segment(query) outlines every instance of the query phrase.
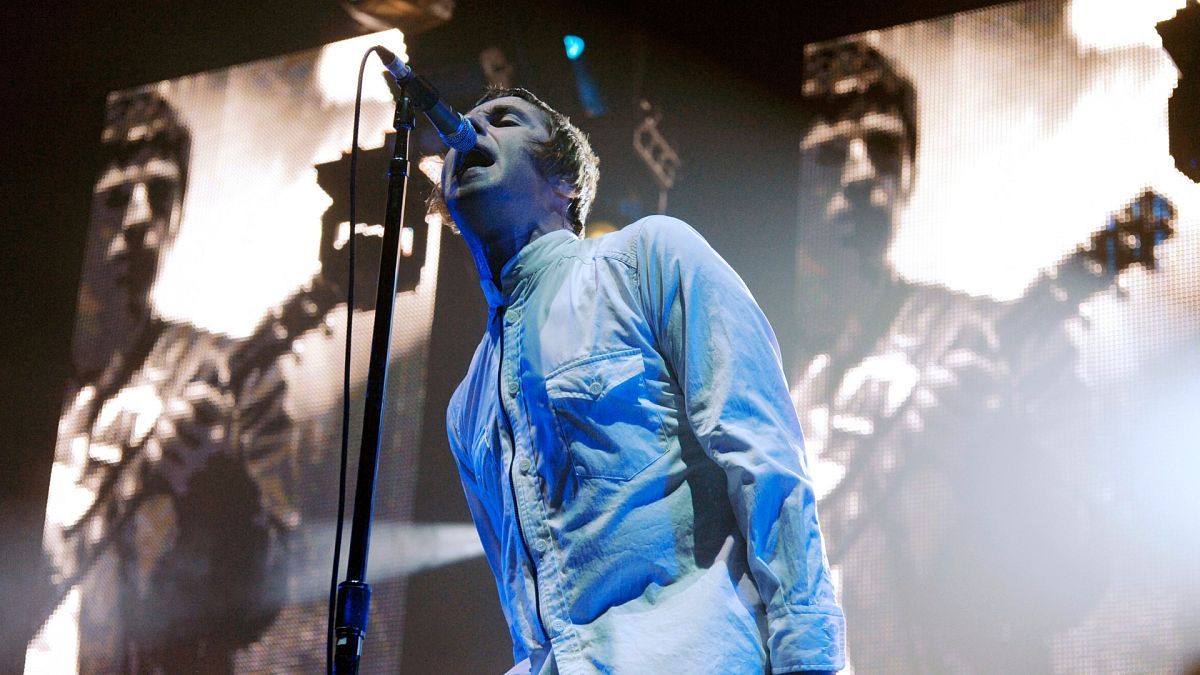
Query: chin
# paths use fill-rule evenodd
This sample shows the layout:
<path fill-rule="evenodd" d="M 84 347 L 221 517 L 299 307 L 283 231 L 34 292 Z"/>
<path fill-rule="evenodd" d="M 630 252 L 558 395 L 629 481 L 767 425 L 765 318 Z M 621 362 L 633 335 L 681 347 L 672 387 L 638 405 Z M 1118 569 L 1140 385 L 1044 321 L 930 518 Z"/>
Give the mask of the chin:
<path fill-rule="evenodd" d="M 488 194 L 493 191 L 490 186 L 480 181 L 473 181 L 465 184 L 454 186 L 453 192 L 446 196 L 445 200 L 448 210 L 457 220 L 460 213 L 468 213 L 487 209 Z"/>

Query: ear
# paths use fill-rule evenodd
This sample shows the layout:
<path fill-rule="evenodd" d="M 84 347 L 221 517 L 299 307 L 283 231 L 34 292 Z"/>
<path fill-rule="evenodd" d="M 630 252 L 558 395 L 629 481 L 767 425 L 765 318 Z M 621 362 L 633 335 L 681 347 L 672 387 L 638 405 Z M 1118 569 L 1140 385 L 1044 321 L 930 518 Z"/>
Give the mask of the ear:
<path fill-rule="evenodd" d="M 555 194 L 560 197 L 569 202 L 579 197 L 579 190 L 562 176 L 554 179 L 552 187 Z"/>
<path fill-rule="evenodd" d="M 579 196 L 579 190 L 569 182 L 563 178 L 560 177 L 553 180 L 551 185 L 554 195 L 561 200 L 560 212 L 567 220 L 571 220 L 569 216 L 571 205 Z"/>

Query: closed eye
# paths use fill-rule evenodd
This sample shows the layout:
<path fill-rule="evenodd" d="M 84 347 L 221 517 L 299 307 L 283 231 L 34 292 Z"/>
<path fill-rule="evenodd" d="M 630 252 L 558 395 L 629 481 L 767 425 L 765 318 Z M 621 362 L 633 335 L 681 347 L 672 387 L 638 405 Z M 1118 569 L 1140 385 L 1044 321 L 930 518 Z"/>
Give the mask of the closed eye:
<path fill-rule="evenodd" d="M 489 119 L 491 125 L 495 127 L 508 127 L 519 126 L 524 123 L 524 119 L 513 107 L 506 105 L 498 105 L 490 110 Z"/>

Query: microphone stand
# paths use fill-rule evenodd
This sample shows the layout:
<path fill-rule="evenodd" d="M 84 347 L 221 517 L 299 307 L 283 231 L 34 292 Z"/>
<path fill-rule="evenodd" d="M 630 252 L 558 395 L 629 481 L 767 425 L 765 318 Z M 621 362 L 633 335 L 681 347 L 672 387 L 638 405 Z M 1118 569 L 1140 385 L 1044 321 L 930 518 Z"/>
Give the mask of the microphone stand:
<path fill-rule="evenodd" d="M 346 580 L 340 583 L 337 590 L 333 671 L 340 675 L 355 675 L 357 671 L 367 629 L 371 590 L 365 580 L 382 428 L 386 380 L 397 276 L 398 255 L 407 183 L 409 137 L 414 124 L 414 105 L 401 85 L 393 123 L 396 134 L 388 172 L 389 180 L 371 350 L 366 390 L 366 398 Z M 351 237 L 355 225 L 351 223 Z"/>

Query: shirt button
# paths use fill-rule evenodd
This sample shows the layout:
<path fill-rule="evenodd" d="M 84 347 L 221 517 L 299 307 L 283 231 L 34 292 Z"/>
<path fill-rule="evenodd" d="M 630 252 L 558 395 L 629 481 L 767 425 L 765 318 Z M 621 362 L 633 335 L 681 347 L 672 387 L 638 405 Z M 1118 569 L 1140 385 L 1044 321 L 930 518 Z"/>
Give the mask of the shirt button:
<path fill-rule="evenodd" d="M 515 323 L 519 320 L 520 316 L 520 310 L 513 308 L 515 309 L 509 309 L 506 314 L 506 318 L 509 323 Z"/>
<path fill-rule="evenodd" d="M 574 467 L 574 471 L 577 475 L 582 476 L 585 474 L 586 470 L 582 465 L 577 465 Z"/>
<path fill-rule="evenodd" d="M 561 619 L 556 619 L 552 621 L 551 626 L 552 631 L 556 633 L 562 633 L 567 627 L 566 622 Z"/>
<path fill-rule="evenodd" d="M 534 549 L 539 553 L 543 553 L 547 550 L 548 546 L 547 542 L 543 539 L 535 539 L 534 545 Z"/>
<path fill-rule="evenodd" d="M 523 458 L 518 461 L 518 468 L 520 472 L 524 473 L 528 473 L 532 465 L 529 459 Z"/>
<path fill-rule="evenodd" d="M 508 392 L 512 395 L 516 395 L 519 390 L 519 382 L 514 379 L 510 379 L 507 386 Z"/>
<path fill-rule="evenodd" d="M 601 392 L 602 388 L 602 384 L 598 381 L 592 381 L 588 387 L 588 391 L 593 395 L 597 395 Z"/>

